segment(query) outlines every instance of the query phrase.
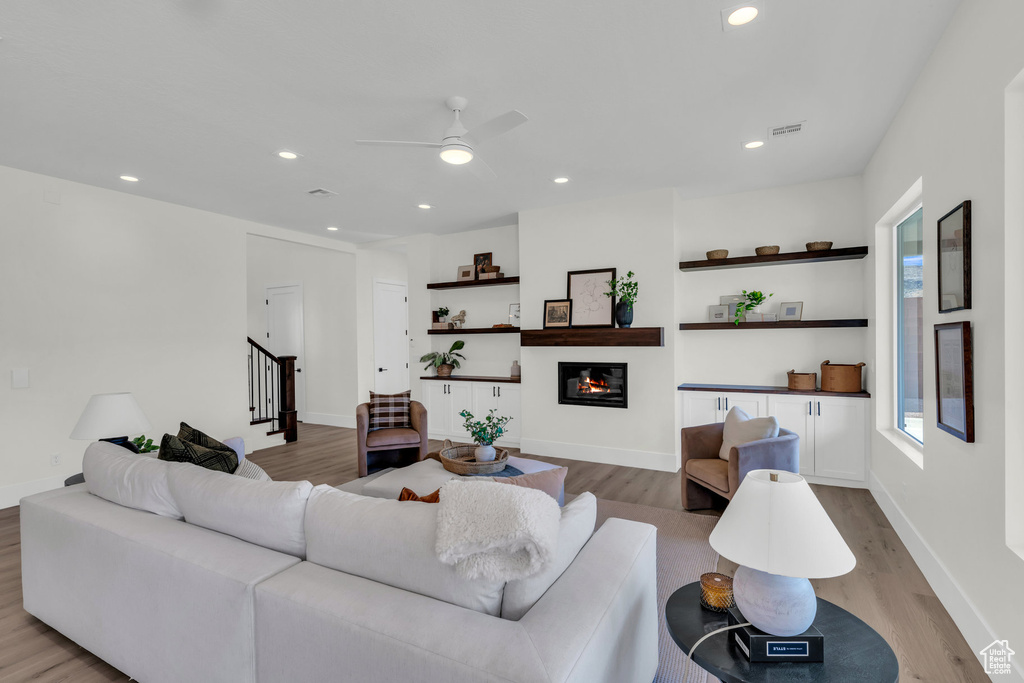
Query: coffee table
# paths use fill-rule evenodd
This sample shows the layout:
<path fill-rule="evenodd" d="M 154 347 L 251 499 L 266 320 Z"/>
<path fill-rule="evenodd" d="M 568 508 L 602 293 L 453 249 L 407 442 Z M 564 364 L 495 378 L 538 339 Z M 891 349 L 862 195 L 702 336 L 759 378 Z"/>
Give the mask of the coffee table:
<path fill-rule="evenodd" d="M 726 683 L 888 683 L 897 683 L 899 676 L 898 660 L 890 646 L 876 631 L 854 615 L 828 601 L 819 598 L 814 625 L 825 637 L 825 661 L 817 663 L 749 662 L 735 644 L 733 631 L 726 631 L 708 638 L 695 650 L 693 662 Z M 668 631 L 683 653 L 689 653 L 690 646 L 706 634 L 727 625 L 727 614 L 708 611 L 699 605 L 700 581 L 683 586 L 673 593 L 667 602 L 665 612 Z"/>

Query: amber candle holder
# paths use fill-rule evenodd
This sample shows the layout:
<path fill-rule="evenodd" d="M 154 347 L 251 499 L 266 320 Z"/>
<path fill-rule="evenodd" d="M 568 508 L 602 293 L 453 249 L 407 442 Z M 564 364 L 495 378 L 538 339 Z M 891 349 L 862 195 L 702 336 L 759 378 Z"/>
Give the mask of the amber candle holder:
<path fill-rule="evenodd" d="M 726 575 L 718 573 L 705 573 L 700 577 L 701 589 L 700 605 L 706 609 L 716 612 L 724 612 L 729 608 L 735 606 L 733 594 L 733 579 Z"/>

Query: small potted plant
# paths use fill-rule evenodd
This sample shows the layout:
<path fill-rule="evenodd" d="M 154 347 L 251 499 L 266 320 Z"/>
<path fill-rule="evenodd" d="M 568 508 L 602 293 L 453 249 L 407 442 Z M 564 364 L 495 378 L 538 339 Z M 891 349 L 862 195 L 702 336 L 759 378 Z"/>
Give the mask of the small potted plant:
<path fill-rule="evenodd" d="M 437 312 L 438 319 L 437 321 L 442 323 L 445 322 L 445 319 L 450 312 L 448 308 L 444 307 L 438 307 Z"/>
<path fill-rule="evenodd" d="M 734 323 L 737 325 L 743 320 L 747 313 L 755 313 L 759 312 L 759 307 L 769 298 L 773 296 L 773 292 L 766 295 L 762 292 L 757 290 L 751 291 L 743 290 L 742 292 L 746 300 L 737 304 Z"/>
<path fill-rule="evenodd" d="M 495 409 L 491 409 L 488 415 L 482 420 L 475 420 L 473 414 L 466 410 L 461 411 L 460 415 L 465 419 L 464 427 L 470 434 L 474 442 L 478 445 L 474 452 L 477 462 L 489 462 L 495 460 L 496 452 L 493 446 L 493 442 L 500 438 L 505 432 L 505 426 L 513 418 L 494 415 Z"/>
<path fill-rule="evenodd" d="M 466 360 L 464 356 L 457 352 L 464 348 L 465 342 L 461 340 L 457 340 L 452 345 L 448 352 L 431 352 L 422 356 L 419 361 L 426 363 L 424 369 L 436 368 L 436 374 L 440 377 L 449 377 L 454 369 L 460 367 L 460 359 Z"/>
<path fill-rule="evenodd" d="M 607 281 L 610 290 L 604 294 L 609 297 L 618 297 L 618 301 L 615 306 L 615 320 L 621 328 L 629 328 L 633 319 L 633 307 L 638 295 L 638 284 L 634 279 L 634 273 L 630 270 L 625 277 L 614 279 Z"/>

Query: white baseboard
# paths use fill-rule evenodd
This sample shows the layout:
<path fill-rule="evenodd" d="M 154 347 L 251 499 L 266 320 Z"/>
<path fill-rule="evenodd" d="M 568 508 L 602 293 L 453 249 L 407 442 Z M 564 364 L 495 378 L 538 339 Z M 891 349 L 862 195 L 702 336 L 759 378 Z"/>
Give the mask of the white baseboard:
<path fill-rule="evenodd" d="M 62 487 L 67 476 L 54 476 L 0 487 L 0 509 L 18 506 L 21 498 L 38 493 Z"/>
<path fill-rule="evenodd" d="M 351 416 L 305 412 L 302 422 L 306 423 L 347 428 L 356 428 L 356 419 L 354 415 Z"/>
<path fill-rule="evenodd" d="M 828 477 L 823 477 L 811 475 L 801 475 L 809 483 L 848 488 L 869 489 L 869 484 L 864 481 L 851 480 Z"/>
<path fill-rule="evenodd" d="M 523 438 L 519 447 L 525 456 L 531 454 L 592 462 L 663 471 L 675 472 L 680 469 L 680 454 L 663 453 L 548 441 Z"/>
<path fill-rule="evenodd" d="M 990 627 L 944 564 L 906 516 L 888 491 L 877 478 L 875 474 L 871 472 L 869 488 L 874 498 L 918 566 L 938 598 L 964 636 L 975 655 L 981 661 L 980 650 L 1000 638 Z M 1019 659 L 1013 658 L 1013 672 L 1009 675 L 1000 675 L 997 680 L 1009 683 L 1024 683 L 1024 670 Z"/>

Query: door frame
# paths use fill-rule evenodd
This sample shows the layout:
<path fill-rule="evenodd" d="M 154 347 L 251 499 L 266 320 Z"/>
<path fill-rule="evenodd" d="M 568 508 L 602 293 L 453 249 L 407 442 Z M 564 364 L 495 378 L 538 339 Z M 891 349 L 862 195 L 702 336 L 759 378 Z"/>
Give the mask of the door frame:
<path fill-rule="evenodd" d="M 409 304 L 408 300 L 409 288 L 408 282 L 383 278 L 374 278 L 372 283 L 371 300 L 371 320 L 373 340 L 371 358 L 372 364 L 371 368 L 374 379 L 372 383 L 376 388 L 377 366 L 376 355 L 377 349 L 376 326 L 376 313 L 378 285 L 390 285 L 403 287 L 405 291 L 406 353 L 407 373 L 409 377 L 409 386 L 412 387 L 411 372 L 411 360 L 408 355 L 410 346 L 409 323 Z"/>
<path fill-rule="evenodd" d="M 265 297 L 265 322 L 266 336 L 264 340 L 269 339 L 270 327 L 269 304 L 270 290 L 294 287 L 298 289 L 301 304 L 299 313 L 301 334 L 301 349 L 302 369 L 306 364 L 304 315 L 305 305 L 304 289 L 302 281 L 290 281 L 265 285 L 264 289 Z M 306 413 L 306 374 L 303 374 L 300 391 L 299 381 L 295 382 L 297 420 L 303 423 Z"/>

